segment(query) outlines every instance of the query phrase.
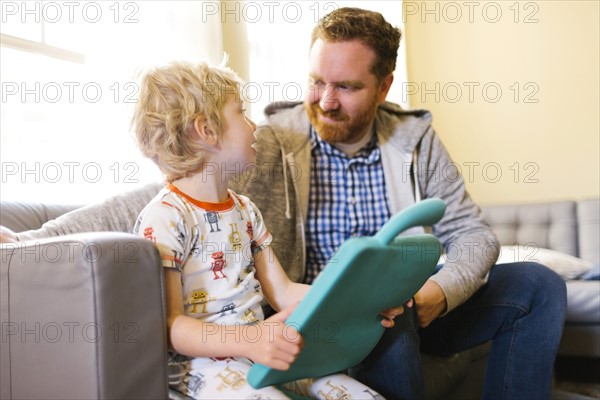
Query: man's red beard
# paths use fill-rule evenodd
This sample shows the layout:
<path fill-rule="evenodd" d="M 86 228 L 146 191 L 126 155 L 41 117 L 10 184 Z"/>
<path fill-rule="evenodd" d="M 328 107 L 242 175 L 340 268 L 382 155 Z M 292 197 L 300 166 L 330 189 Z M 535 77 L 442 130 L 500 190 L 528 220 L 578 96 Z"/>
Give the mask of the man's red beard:
<path fill-rule="evenodd" d="M 310 121 L 315 130 L 323 140 L 331 144 L 340 143 L 354 143 L 361 139 L 366 130 L 371 124 L 374 118 L 377 108 L 376 103 L 364 108 L 364 112 L 356 116 L 352 119 L 346 114 L 339 110 L 331 111 L 323 111 L 317 102 L 310 104 L 305 101 L 305 108 Z M 322 116 L 337 122 L 334 124 L 326 123 L 320 117 Z"/>

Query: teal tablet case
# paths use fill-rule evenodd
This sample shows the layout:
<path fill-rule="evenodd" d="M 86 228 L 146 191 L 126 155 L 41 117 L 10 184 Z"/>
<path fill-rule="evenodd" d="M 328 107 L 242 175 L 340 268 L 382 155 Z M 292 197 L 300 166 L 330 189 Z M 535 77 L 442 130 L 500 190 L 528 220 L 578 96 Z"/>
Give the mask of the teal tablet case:
<path fill-rule="evenodd" d="M 287 325 L 292 326 L 303 335 L 304 346 L 299 356 L 287 371 L 276 370 L 256 363 L 248 373 L 248 381 L 255 388 L 279 384 L 309 377 L 319 377 L 344 370 L 357 364 L 373 350 L 384 331 L 379 313 L 383 310 L 401 305 L 410 299 L 433 273 L 440 256 L 440 243 L 433 235 L 425 234 L 406 236 L 396 236 L 401 232 L 413 226 L 431 225 L 441 219 L 445 209 L 443 201 L 439 199 L 427 199 L 407 208 L 390 219 L 375 236 L 348 239 L 340 248 L 314 282 L 304 298 L 286 321 Z"/>

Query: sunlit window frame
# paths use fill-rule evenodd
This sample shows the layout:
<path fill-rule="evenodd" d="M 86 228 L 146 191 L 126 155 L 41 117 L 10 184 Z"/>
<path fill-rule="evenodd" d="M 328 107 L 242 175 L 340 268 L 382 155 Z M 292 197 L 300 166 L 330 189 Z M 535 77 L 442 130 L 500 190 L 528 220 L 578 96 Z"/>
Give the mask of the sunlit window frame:
<path fill-rule="evenodd" d="M 43 42 L 38 42 L 2 33 L 0 36 L 0 45 L 18 50 L 25 51 L 76 63 L 83 64 L 85 61 L 85 56 L 84 54 L 61 48 L 49 45 Z"/>

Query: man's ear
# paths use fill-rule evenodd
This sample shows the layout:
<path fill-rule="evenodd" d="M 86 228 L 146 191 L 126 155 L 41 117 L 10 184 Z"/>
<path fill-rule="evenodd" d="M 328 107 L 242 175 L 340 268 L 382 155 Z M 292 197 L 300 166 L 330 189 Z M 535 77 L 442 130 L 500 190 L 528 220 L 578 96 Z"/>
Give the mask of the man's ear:
<path fill-rule="evenodd" d="M 379 90 L 379 101 L 380 103 L 384 102 L 390 89 L 394 79 L 394 75 L 393 74 L 389 74 L 388 76 L 383 79 L 380 83 Z"/>

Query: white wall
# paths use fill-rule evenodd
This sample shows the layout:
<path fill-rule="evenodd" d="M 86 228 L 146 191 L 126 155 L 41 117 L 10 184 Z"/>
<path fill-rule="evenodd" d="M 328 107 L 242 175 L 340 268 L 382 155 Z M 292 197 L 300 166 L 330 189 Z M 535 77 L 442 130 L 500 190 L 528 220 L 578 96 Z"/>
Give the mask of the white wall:
<path fill-rule="evenodd" d="M 501 203 L 588 198 L 599 195 L 600 176 L 599 29 L 599 1 L 472 2 L 470 8 L 463 2 L 411 2 L 404 1 L 408 68 L 408 82 L 404 87 L 412 107 L 429 109 L 433 112 L 434 125 L 456 162 L 461 167 L 470 193 L 480 203 Z"/>

